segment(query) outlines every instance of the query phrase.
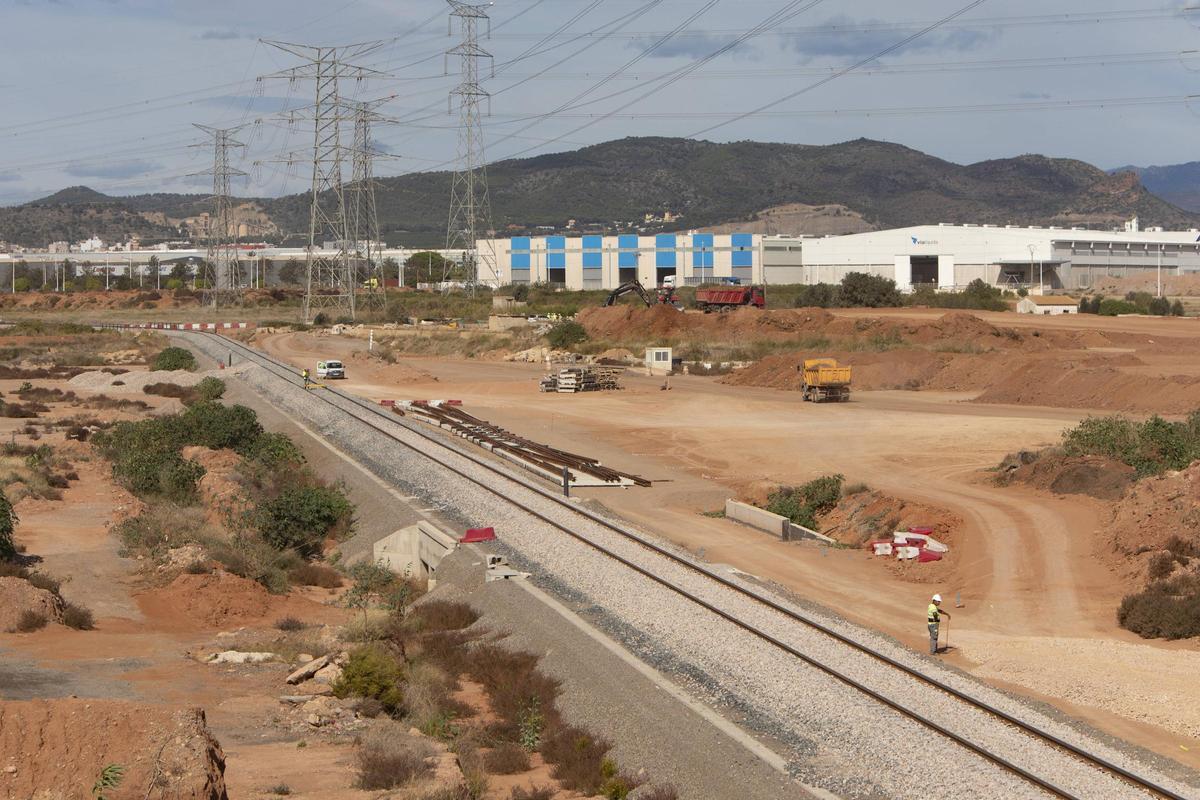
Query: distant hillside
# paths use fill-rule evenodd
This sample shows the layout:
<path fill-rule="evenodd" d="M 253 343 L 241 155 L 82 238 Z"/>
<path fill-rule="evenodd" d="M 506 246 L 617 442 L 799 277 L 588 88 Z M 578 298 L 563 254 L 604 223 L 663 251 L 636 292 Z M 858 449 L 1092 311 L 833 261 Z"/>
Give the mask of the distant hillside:
<path fill-rule="evenodd" d="M 739 142 L 723 144 L 685 139 L 645 137 L 618 140 L 563 153 L 500 162 L 487 169 L 496 229 L 507 234 L 549 227 L 561 230 L 574 218 L 577 230 L 669 230 L 737 224 L 778 233 L 819 233 L 931 223 L 1058 224 L 1115 225 L 1137 215 L 1146 226 L 1191 227 L 1200 224 L 1200 216 L 1174 206 L 1149 192 L 1133 173 L 1111 174 L 1080 161 L 1029 155 L 960 166 L 900 145 L 863 139 L 827 146 Z M 46 239 L 72 238 L 146 226 L 141 235 L 151 237 L 206 208 L 204 196 L 161 194 L 116 198 L 75 186 L 43 200 L 0 210 L 0 238 L 25 244 L 43 244 Z M 389 242 L 428 247 L 444 241 L 451 174 L 440 172 L 381 179 L 377 200 L 383 234 Z M 304 193 L 276 199 L 246 199 L 247 209 L 259 211 L 282 231 L 306 231 L 309 199 Z M 642 224 L 645 214 L 661 216 L 666 210 L 680 216 L 676 222 Z"/>
<path fill-rule="evenodd" d="M 1142 167 L 1126 166 L 1111 171 L 1115 173 L 1129 171 L 1137 174 L 1147 189 L 1166 200 L 1183 209 L 1194 212 L 1200 212 L 1200 160 L 1175 165 Z"/>

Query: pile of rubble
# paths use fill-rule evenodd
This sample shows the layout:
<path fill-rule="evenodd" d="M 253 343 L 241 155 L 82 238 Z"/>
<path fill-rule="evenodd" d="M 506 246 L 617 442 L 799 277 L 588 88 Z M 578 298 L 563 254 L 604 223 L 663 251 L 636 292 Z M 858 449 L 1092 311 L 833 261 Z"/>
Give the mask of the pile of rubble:
<path fill-rule="evenodd" d="M 920 563 L 940 561 L 945 553 L 949 552 L 949 547 L 931 536 L 933 528 L 925 527 L 911 527 L 906 531 L 896 531 L 891 540 L 871 541 L 870 546 L 875 556 L 893 556 L 898 560 L 914 560 Z"/>

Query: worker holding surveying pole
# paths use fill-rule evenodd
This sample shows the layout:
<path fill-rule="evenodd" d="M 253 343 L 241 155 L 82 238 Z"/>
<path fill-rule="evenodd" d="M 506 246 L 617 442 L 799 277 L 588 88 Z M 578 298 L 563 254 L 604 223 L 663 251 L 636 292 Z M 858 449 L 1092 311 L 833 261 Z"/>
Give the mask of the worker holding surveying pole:
<path fill-rule="evenodd" d="M 940 606 L 942 599 L 940 594 L 934 594 L 927 609 L 927 621 L 930 639 L 930 654 L 936 655 L 938 651 L 939 639 L 940 618 L 943 615 L 949 619 L 952 616 L 947 612 L 941 611 Z"/>

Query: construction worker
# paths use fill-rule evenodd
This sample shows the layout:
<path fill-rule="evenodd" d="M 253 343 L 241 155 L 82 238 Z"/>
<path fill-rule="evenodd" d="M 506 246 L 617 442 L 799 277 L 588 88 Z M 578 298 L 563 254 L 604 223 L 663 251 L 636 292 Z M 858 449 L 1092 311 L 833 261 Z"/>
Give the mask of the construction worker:
<path fill-rule="evenodd" d="M 927 609 L 927 621 L 930 639 L 930 654 L 937 654 L 938 650 L 940 620 L 941 616 L 952 617 L 949 613 L 941 610 L 940 606 L 942 599 L 940 594 L 934 594 Z"/>
<path fill-rule="evenodd" d="M 310 372 L 308 368 L 304 368 L 302 371 L 303 386 L 305 390 L 309 389 L 310 383 Z"/>

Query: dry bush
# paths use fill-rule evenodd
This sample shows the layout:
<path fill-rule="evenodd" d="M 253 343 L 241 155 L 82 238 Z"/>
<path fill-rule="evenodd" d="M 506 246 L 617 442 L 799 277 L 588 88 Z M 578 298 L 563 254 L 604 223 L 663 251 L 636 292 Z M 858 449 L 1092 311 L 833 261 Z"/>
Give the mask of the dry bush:
<path fill-rule="evenodd" d="M 503 738 L 515 740 L 519 735 L 522 720 L 531 706 L 538 708 L 546 724 L 554 722 L 555 701 L 559 693 L 559 682 L 537 670 L 538 657 L 533 654 L 513 651 L 493 645 L 482 645 L 471 649 L 468 671 L 488 692 L 492 708 L 501 721 L 493 726 L 493 731 Z"/>
<path fill-rule="evenodd" d="M 546 760 L 553 765 L 552 776 L 561 783 L 564 788 L 591 794 L 596 792 L 605 780 L 604 769 L 607 754 L 612 745 L 605 740 L 593 736 L 583 729 L 568 725 L 559 725 L 542 742 L 541 751 Z"/>
<path fill-rule="evenodd" d="M 453 720 L 472 714 L 472 710 L 457 701 L 451 696 L 456 686 L 455 680 L 433 664 L 426 661 L 418 661 L 410 664 L 404 693 L 403 712 L 406 721 L 427 735 L 437 738 L 449 738 L 455 731 Z"/>
<path fill-rule="evenodd" d="M 653 786 L 637 794 L 636 800 L 678 800 L 678 793 L 674 786 L 669 784 Z"/>
<path fill-rule="evenodd" d="M 295 585 L 314 586 L 329 589 L 340 588 L 343 584 L 343 578 L 340 572 L 333 568 L 325 565 L 310 563 L 306 562 L 292 569 L 289 574 L 290 581 Z"/>
<path fill-rule="evenodd" d="M 1148 578 L 1153 581 L 1160 580 L 1169 576 L 1174 569 L 1175 563 L 1175 557 L 1170 551 L 1157 554 L 1151 558 L 1148 567 Z"/>
<path fill-rule="evenodd" d="M 302 630 L 307 627 L 306 623 L 294 617 L 288 616 L 280 619 L 275 622 L 275 628 L 281 631 L 288 632 L 294 632 Z"/>
<path fill-rule="evenodd" d="M 48 619 L 45 614 L 31 610 L 26 610 L 20 616 L 14 628 L 15 632 L 26 633 L 37 631 L 45 627 L 48 623 Z"/>
<path fill-rule="evenodd" d="M 544 786 L 542 787 L 531 787 L 527 789 L 522 787 L 513 787 L 510 794 L 510 800 L 552 800 L 556 796 L 556 792 L 553 787 Z"/>
<path fill-rule="evenodd" d="M 501 775 L 508 775 L 524 773 L 530 770 L 531 766 L 529 754 L 521 747 L 514 743 L 506 742 L 499 745 L 487 753 L 484 757 L 484 763 L 488 772 Z"/>
<path fill-rule="evenodd" d="M 88 609 L 84 607 L 70 602 L 65 602 L 63 608 L 63 624 L 75 630 L 92 630 L 94 627 L 94 620 L 92 612 Z"/>
<path fill-rule="evenodd" d="M 468 604 L 438 600 L 433 600 L 414 607 L 409 615 L 409 622 L 416 630 L 433 631 L 448 631 L 468 628 L 478 620 L 479 616 Z"/>
<path fill-rule="evenodd" d="M 198 394 L 194 387 L 183 386 L 173 383 L 161 382 L 147 385 L 143 389 L 144 394 L 180 399 L 185 405 L 189 405 L 198 398 Z"/>
<path fill-rule="evenodd" d="M 435 754 L 434 749 L 426 742 L 407 733 L 403 726 L 390 720 L 381 720 L 375 722 L 364 736 L 358 754 L 358 787 L 367 790 L 386 790 L 405 784 L 426 774 L 430 768 L 426 761 Z"/>
<path fill-rule="evenodd" d="M 30 584 L 53 594 L 58 595 L 60 591 L 61 581 L 45 573 L 31 572 L 24 576 Z"/>

